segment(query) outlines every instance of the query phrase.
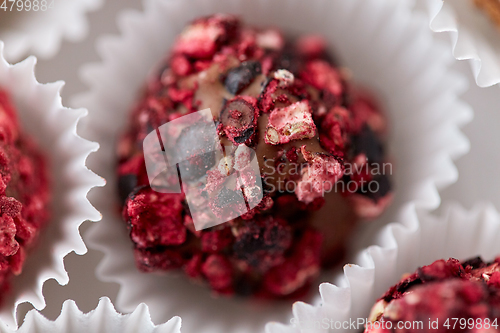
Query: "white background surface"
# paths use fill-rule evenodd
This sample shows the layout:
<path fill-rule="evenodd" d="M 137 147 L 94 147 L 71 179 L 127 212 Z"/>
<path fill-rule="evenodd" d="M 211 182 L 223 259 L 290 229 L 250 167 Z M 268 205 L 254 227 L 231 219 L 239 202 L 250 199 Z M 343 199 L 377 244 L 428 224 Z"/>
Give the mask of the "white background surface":
<path fill-rule="evenodd" d="M 476 86 L 468 63 L 456 61 L 455 68 L 465 74 L 471 82 L 470 90 L 464 95 L 464 100 L 474 108 L 476 118 L 462 130 L 471 139 L 471 152 L 457 162 L 460 175 L 459 181 L 441 193 L 443 201 L 457 201 L 467 208 L 472 207 L 476 202 L 490 201 L 500 210 L 500 87 L 480 88 Z M 67 82 L 63 92 L 63 104 L 68 105 L 70 96 L 85 90 L 85 86 L 78 80 L 78 70 L 83 63 L 99 61 L 94 48 L 96 37 L 102 34 L 117 33 L 115 20 L 118 10 L 125 8 L 140 8 L 140 0 L 108 0 L 99 12 L 89 14 L 91 25 L 90 35 L 84 42 L 77 44 L 64 42 L 60 52 L 54 59 L 38 62 L 36 73 L 39 82 L 50 82 L 63 79 Z M 48 306 L 41 312 L 50 319 L 55 319 L 59 313 L 64 299 L 74 299 L 81 310 L 87 312 L 95 308 L 100 296 L 107 296 L 114 300 L 118 290 L 117 284 L 99 282 L 94 275 L 94 269 L 102 256 L 98 252 L 92 251 L 82 257 L 71 253 L 65 261 L 71 282 L 66 286 L 60 286 L 54 281 L 50 281 L 45 284 L 44 293 Z M 21 314 L 30 309 L 29 304 L 21 307 Z M 86 222 L 81 229 L 82 233 L 90 222 Z M 449 36 L 443 35 L 444 40 L 449 41 Z"/>

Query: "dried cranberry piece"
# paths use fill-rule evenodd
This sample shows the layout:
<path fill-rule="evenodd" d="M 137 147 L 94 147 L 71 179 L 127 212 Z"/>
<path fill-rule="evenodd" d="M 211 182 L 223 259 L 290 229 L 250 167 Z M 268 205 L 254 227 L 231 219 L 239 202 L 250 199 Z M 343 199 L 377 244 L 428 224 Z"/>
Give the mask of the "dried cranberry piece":
<path fill-rule="evenodd" d="M 239 66 L 230 70 L 227 74 L 225 79 L 224 84 L 229 93 L 236 95 L 253 82 L 256 76 L 262 73 L 262 69 L 259 61 L 245 61 Z"/>

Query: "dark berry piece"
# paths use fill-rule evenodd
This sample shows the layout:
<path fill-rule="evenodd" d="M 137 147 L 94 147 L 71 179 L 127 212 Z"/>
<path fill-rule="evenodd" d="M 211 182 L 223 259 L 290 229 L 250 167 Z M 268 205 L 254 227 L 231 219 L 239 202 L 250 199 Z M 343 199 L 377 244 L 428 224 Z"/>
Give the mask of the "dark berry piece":
<path fill-rule="evenodd" d="M 298 75 L 299 71 L 300 71 L 301 65 L 300 59 L 295 49 L 289 46 L 287 46 L 284 51 L 280 54 L 275 62 L 274 70 L 281 69 L 285 69 L 289 71 L 295 75 Z"/>
<path fill-rule="evenodd" d="M 387 175 L 377 175 L 373 178 L 372 182 L 376 182 L 378 184 L 377 191 L 373 191 L 374 189 L 374 185 L 369 185 L 369 183 L 365 182 L 358 192 L 358 193 L 366 196 L 376 201 L 380 200 L 382 198 L 390 192 L 392 188 L 391 184 Z"/>
<path fill-rule="evenodd" d="M 353 139 L 354 156 L 364 153 L 368 159 L 368 163 L 374 163 L 378 164 L 382 162 L 384 157 L 384 151 L 383 146 L 379 139 L 373 130 L 367 125 L 365 125 L 362 130 L 360 134 L 356 135 Z"/>
<path fill-rule="evenodd" d="M 241 135 L 237 137 L 234 137 L 234 141 L 237 143 L 243 143 L 250 139 L 255 130 L 254 127 L 249 127 L 241 133 Z"/>
<path fill-rule="evenodd" d="M 268 216 L 264 218 L 260 217 L 245 222 L 246 224 L 233 246 L 234 254 L 237 259 L 242 260 L 254 267 L 264 271 L 271 267 L 281 263 L 284 259 L 284 253 L 289 247 L 291 243 L 292 237 L 290 228 L 285 220 Z"/>
<path fill-rule="evenodd" d="M 254 80 L 256 76 L 262 73 L 261 65 L 259 61 L 246 61 L 239 66 L 230 70 L 227 74 L 225 79 L 224 84 L 226 88 L 231 94 L 236 95 L 249 85 Z"/>
<path fill-rule="evenodd" d="M 246 142 L 251 139 L 254 135 L 259 114 L 259 110 L 256 105 L 257 101 L 253 98 L 245 96 L 237 97 L 226 102 L 220 114 L 219 120 L 227 137 L 236 144 L 241 144 Z"/>
<path fill-rule="evenodd" d="M 161 248 L 151 249 L 147 249 L 135 248 L 134 251 L 134 256 L 136 261 L 136 265 L 141 271 L 146 272 L 151 272 L 159 270 L 169 270 L 179 268 L 183 265 L 185 260 L 182 257 L 181 253 L 177 252 L 173 250 Z"/>
<path fill-rule="evenodd" d="M 129 195 L 134 189 L 137 185 L 137 176 L 133 174 L 126 174 L 121 176 L 120 176 L 118 180 L 118 190 L 120 199 L 123 204 L 126 200 Z"/>
<path fill-rule="evenodd" d="M 243 98 L 236 98 L 227 102 L 224 107 L 220 114 L 220 120 L 224 127 L 233 127 L 237 129 L 247 128 L 249 126 L 254 123 L 255 114 L 255 110 L 253 106 Z"/>
<path fill-rule="evenodd" d="M 470 268 L 474 269 L 483 268 L 487 266 L 487 263 L 484 262 L 481 257 L 477 256 L 479 257 L 472 258 L 464 262 L 463 263 L 462 265 L 464 268 L 469 266 Z"/>

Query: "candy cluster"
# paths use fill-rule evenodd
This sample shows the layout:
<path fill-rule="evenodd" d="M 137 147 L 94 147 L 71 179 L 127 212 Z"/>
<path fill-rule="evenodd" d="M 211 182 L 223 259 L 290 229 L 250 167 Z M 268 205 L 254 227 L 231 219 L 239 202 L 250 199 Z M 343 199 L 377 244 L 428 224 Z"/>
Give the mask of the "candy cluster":
<path fill-rule="evenodd" d="M 150 79 L 142 97 L 132 112 L 130 121 L 117 146 L 119 192 L 123 205 L 123 218 L 127 223 L 134 246 L 137 265 L 143 271 L 182 269 L 194 280 L 207 282 L 218 294 L 236 294 L 272 298 L 298 297 L 306 291 L 322 267 L 337 263 L 342 257 L 346 240 L 358 220 L 374 218 L 381 214 L 393 197 L 387 174 L 371 172 L 385 162 L 384 139 L 387 131 L 385 119 L 371 95 L 351 85 L 349 71 L 338 67 L 328 54 L 324 40 L 316 36 L 305 36 L 289 43 L 277 29 L 256 29 L 245 26 L 234 16 L 220 14 L 195 20 L 180 35 L 158 73 Z M 158 192 L 151 188 L 146 170 L 143 148 L 144 139 L 164 124 L 207 107 L 211 110 L 224 155 L 221 160 L 212 152 L 190 156 L 181 167 L 185 185 L 205 177 L 206 186 L 193 198 L 211 214 L 219 215 L 221 206 L 227 207 L 243 195 L 247 203 L 257 200 L 255 207 L 226 223 L 197 231 L 184 194 Z M 189 151 L 194 141 L 207 140 L 207 134 L 192 126 L 162 139 L 175 143 L 176 150 Z M 254 158 L 259 162 L 260 176 L 250 172 L 246 166 Z M 235 184 L 225 181 L 225 175 L 237 171 L 240 176 Z M 244 208 L 235 204 L 235 212 Z"/>

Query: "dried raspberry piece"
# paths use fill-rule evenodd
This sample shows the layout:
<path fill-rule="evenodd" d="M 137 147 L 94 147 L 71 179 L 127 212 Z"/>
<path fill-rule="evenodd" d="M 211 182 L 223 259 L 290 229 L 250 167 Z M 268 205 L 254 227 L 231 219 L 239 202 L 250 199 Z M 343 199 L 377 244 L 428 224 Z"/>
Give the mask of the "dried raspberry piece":
<path fill-rule="evenodd" d="M 183 204 L 184 196 L 180 194 L 158 193 L 149 188 L 145 188 L 136 193 L 133 198 L 127 200 L 124 213 L 130 223 L 131 237 L 138 247 L 145 248 L 157 246 L 180 245 L 186 240 L 186 229 L 183 223 L 183 217 L 184 209 Z"/>
<path fill-rule="evenodd" d="M 461 263 L 457 259 L 441 260 L 436 261 L 430 265 L 421 267 L 413 274 L 404 278 L 396 285 L 391 288 L 373 307 L 369 317 L 370 321 L 386 322 L 386 325 L 367 325 L 364 332 L 385 332 L 391 323 L 395 328 L 398 322 L 412 322 L 421 321 L 423 326 L 413 326 L 398 331 L 405 332 L 446 332 L 450 329 L 445 325 L 447 319 L 456 318 L 466 321 L 470 319 L 482 323 L 491 322 L 500 316 L 500 289 L 496 281 L 500 272 L 500 266 L 497 262 L 485 263 L 479 257 Z M 453 330 L 459 332 L 479 332 L 478 325 L 463 325 Z"/>
<path fill-rule="evenodd" d="M 189 26 L 183 31 L 175 44 L 173 52 L 176 53 L 181 53 L 193 58 L 208 58 L 214 55 L 218 49 L 220 44 L 228 35 L 237 23 L 235 17 L 228 15 L 216 15 L 211 17 L 199 19 Z"/>
<path fill-rule="evenodd" d="M 330 93 L 337 98 L 340 98 L 343 92 L 343 87 L 342 78 L 337 69 L 333 67 L 327 62 L 323 60 L 313 60 L 306 63 L 304 70 L 301 72 L 300 77 L 306 82 L 321 90 L 325 90 Z"/>
<path fill-rule="evenodd" d="M 192 66 L 188 59 L 184 56 L 180 54 L 173 56 L 171 62 L 171 67 L 174 73 L 179 76 L 185 76 L 189 74 L 192 70 Z"/>
<path fill-rule="evenodd" d="M 343 176 L 343 168 L 341 163 L 334 156 L 318 153 L 314 154 L 306 150 L 305 146 L 301 146 L 301 152 L 304 158 L 309 164 L 306 168 L 302 170 L 302 176 L 298 184 L 295 192 L 299 200 L 305 203 L 310 203 L 317 198 L 324 196 L 325 192 L 330 192 L 335 184 Z"/>
<path fill-rule="evenodd" d="M 275 145 L 287 143 L 294 140 L 298 140 L 306 138 L 313 138 L 316 134 L 316 127 L 312 118 L 311 110 L 308 102 L 297 102 L 287 107 L 273 110 L 269 117 L 269 122 L 266 131 L 265 143 Z"/>
<path fill-rule="evenodd" d="M 0 218 L 0 255 L 8 257 L 14 255 L 18 251 L 19 247 L 19 243 L 15 240 L 16 232 L 16 226 L 12 217 L 7 215 L 2 215 Z"/>

